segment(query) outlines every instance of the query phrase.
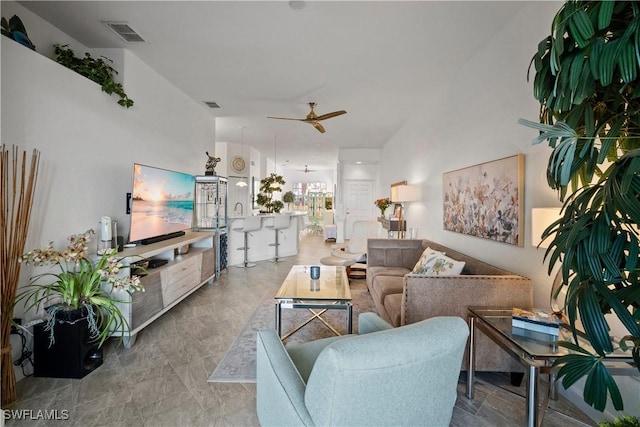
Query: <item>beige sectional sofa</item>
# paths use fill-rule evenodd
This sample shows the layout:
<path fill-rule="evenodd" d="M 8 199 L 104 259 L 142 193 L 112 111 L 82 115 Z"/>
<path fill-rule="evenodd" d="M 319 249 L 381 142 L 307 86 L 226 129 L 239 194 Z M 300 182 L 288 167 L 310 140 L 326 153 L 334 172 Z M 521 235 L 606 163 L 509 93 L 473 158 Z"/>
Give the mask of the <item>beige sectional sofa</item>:
<path fill-rule="evenodd" d="M 432 241 L 420 240 L 369 239 L 367 254 L 367 284 L 380 316 L 395 326 L 414 323 L 424 319 L 436 316 L 458 316 L 468 320 L 467 306 L 528 307 L 533 306 L 533 288 L 531 280 L 493 266 Z M 480 332 L 477 339 L 476 356 L 476 370 L 481 371 L 514 372 L 522 372 L 522 367 L 496 344 Z M 465 261 L 465 266 L 460 275 L 442 276 L 415 275 L 410 273 L 426 247 L 445 253 L 446 256 L 458 261 Z M 467 358 L 466 353 L 461 369 L 466 370 Z"/>

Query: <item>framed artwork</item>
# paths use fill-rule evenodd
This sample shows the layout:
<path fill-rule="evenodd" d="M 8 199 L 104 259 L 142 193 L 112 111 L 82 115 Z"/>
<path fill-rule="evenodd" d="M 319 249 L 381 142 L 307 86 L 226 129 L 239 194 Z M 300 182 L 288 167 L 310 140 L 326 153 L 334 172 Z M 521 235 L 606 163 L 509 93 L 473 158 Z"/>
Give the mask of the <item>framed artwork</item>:
<path fill-rule="evenodd" d="M 443 173 L 443 227 L 447 230 L 519 246 L 524 246 L 524 153 L 513 156 L 449 172 Z"/>
<path fill-rule="evenodd" d="M 395 205 L 394 203 L 394 212 L 393 217 L 396 218 L 400 218 L 401 214 L 402 206 L 400 203 L 396 203 Z"/>

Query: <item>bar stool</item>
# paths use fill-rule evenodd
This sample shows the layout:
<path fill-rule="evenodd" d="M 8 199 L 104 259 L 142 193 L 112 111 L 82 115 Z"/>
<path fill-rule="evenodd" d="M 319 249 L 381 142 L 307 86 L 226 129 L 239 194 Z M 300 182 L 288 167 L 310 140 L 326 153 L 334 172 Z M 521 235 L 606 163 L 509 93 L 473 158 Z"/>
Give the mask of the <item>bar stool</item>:
<path fill-rule="evenodd" d="M 273 225 L 264 227 L 275 230 L 275 242 L 268 245 L 271 246 L 275 246 L 275 258 L 272 260 L 275 262 L 280 262 L 278 248 L 280 244 L 279 241 L 279 236 L 280 230 L 288 228 L 290 225 L 290 215 L 285 214 L 281 215 L 275 215 L 273 218 Z"/>
<path fill-rule="evenodd" d="M 236 250 L 244 250 L 244 263 L 237 265 L 237 267 L 244 268 L 254 267 L 257 264 L 248 262 L 248 237 L 250 232 L 260 230 L 262 225 L 262 217 L 258 216 L 248 216 L 244 218 L 244 223 L 242 228 L 234 228 L 234 230 L 244 232 L 244 245 Z"/>

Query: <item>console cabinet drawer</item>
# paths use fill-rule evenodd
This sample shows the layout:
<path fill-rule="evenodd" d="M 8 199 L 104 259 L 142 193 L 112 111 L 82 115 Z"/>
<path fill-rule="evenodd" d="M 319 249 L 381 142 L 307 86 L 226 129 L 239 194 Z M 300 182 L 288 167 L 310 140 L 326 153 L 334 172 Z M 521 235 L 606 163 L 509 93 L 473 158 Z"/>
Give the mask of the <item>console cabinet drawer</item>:
<path fill-rule="evenodd" d="M 163 282 L 169 282 L 180 281 L 184 277 L 189 275 L 195 271 L 199 271 L 201 267 L 201 253 L 197 256 L 193 256 L 177 264 L 166 269 L 163 273 Z"/>
<path fill-rule="evenodd" d="M 135 292 L 132 296 L 132 318 L 130 328 L 136 328 L 141 325 L 163 309 L 163 302 L 161 280 L 161 276 L 160 272 L 152 272 L 140 278 L 145 291 L 143 292 Z"/>
<path fill-rule="evenodd" d="M 201 277 L 201 281 L 209 280 L 215 273 L 216 261 L 215 253 L 215 249 L 211 248 L 203 252 L 202 256 Z"/>
<path fill-rule="evenodd" d="M 190 258 L 175 266 L 170 267 L 163 272 L 162 279 L 162 297 L 164 305 L 168 305 L 201 283 L 201 270 L 202 256 L 198 255 Z"/>

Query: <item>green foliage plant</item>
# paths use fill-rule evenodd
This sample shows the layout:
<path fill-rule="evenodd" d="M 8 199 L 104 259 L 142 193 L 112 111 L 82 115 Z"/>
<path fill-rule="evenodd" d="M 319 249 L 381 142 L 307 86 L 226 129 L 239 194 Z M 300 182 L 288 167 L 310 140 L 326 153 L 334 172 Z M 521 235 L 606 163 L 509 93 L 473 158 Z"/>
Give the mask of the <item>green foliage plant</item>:
<path fill-rule="evenodd" d="M 273 200 L 273 193 L 282 191 L 282 186 L 286 183 L 282 176 L 275 173 L 272 173 L 260 181 L 260 191 L 256 199 L 258 205 L 264 206 L 266 213 L 280 213 L 280 212 L 284 206 L 283 202 L 279 200 Z"/>
<path fill-rule="evenodd" d="M 640 418 L 631 416 L 616 417 L 613 421 L 602 421 L 598 423 L 598 427 L 640 427 Z"/>
<path fill-rule="evenodd" d="M 293 192 L 291 191 L 287 191 L 289 192 L 284 193 L 282 198 L 282 202 L 287 203 L 288 208 L 290 209 L 290 204 L 294 202 L 295 200 L 295 196 Z"/>
<path fill-rule="evenodd" d="M 117 250 L 107 251 L 94 260 L 87 255 L 87 245 L 95 233 L 89 229 L 85 233 L 69 236 L 67 248 L 63 251 L 54 250 L 52 242 L 46 247 L 28 252 L 21 257 L 21 262 L 39 267 L 49 265 L 59 269 L 58 273 L 48 272 L 34 276 L 31 280 L 16 297 L 14 304 L 22 302 L 26 310 L 47 305 L 48 320 L 45 329 L 50 332 L 50 346 L 54 343 L 54 330 L 57 320 L 56 311 L 84 310 L 87 315 L 91 338 L 97 341 L 101 347 L 112 331 L 119 331 L 122 337 L 128 329 L 128 322 L 117 305 L 125 302 L 112 296 L 105 288 L 130 293 L 144 290 L 137 275 L 123 277 L 118 274 L 122 265 L 121 260 L 116 257 Z"/>
<path fill-rule="evenodd" d="M 605 408 L 608 393 L 616 410 L 623 410 L 623 401 L 616 383 L 603 362 L 603 358 L 618 348 L 629 351 L 634 359 L 636 367 L 640 367 L 640 302 L 639 259 L 640 251 L 637 225 L 640 220 L 640 82 L 637 75 L 640 64 L 640 3 L 632 1 L 574 1 L 566 1 L 553 19 L 550 35 L 540 42 L 532 61 L 535 71 L 533 86 L 534 97 L 540 102 L 539 122 L 519 121 L 541 132 L 533 143 L 547 142 L 552 149 L 547 168 L 547 180 L 550 187 L 558 191 L 559 199 L 564 203 L 561 218 L 544 231 L 542 238 L 551 238 L 545 257 L 549 262 L 549 274 L 557 262 L 562 262 L 563 285 L 566 289 L 565 313 L 574 332 L 573 343 L 577 342 L 576 324 L 579 318 L 592 349 L 565 342 L 560 344 L 573 351 L 569 355 L 559 358 L 555 364 L 561 367 L 557 376 L 567 388 L 586 375 L 583 399 L 600 412 Z M 616 343 L 611 340 L 606 313 L 613 313 L 629 333 Z"/>
<path fill-rule="evenodd" d="M 124 91 L 122 84 L 115 81 L 114 78 L 118 73 L 111 65 L 113 61 L 103 56 L 97 59 L 92 57 L 90 53 L 86 52 L 83 58 L 76 57 L 74 52 L 66 45 L 55 44 L 54 47 L 55 58 L 57 62 L 97 83 L 102 86 L 102 91 L 110 95 L 114 93 L 120 97 L 118 104 L 127 108 L 133 107 L 134 101 L 129 98 Z"/>

